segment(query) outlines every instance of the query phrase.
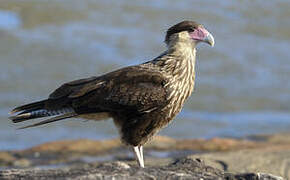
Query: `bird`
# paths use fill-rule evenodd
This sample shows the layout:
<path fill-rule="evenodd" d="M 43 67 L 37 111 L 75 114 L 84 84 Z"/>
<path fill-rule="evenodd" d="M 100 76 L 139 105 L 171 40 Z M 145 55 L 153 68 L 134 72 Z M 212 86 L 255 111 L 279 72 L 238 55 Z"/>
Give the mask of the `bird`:
<path fill-rule="evenodd" d="M 22 129 L 34 127 L 69 118 L 80 118 L 89 119 L 97 121 L 111 118 L 119 132 L 121 142 L 133 149 L 139 167 L 144 168 L 143 145 L 152 139 L 154 135 L 170 123 L 181 110 L 186 100 L 192 93 L 194 89 L 195 81 L 196 45 L 202 41 L 214 47 L 214 39 L 211 33 L 202 25 L 194 21 L 185 20 L 174 25 L 167 30 L 165 38 L 166 50 L 157 57 L 147 62 L 118 69 L 102 75 L 72 81 L 63 84 L 49 95 L 47 99 L 42 100 L 14 108 L 10 113 L 10 119 L 15 123 L 37 118 L 51 117 L 30 125 L 19 128 Z"/>

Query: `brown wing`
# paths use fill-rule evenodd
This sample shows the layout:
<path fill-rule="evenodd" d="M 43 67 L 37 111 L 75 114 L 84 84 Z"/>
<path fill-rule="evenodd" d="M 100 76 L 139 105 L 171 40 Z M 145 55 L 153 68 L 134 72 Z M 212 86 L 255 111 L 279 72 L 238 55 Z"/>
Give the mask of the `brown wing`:
<path fill-rule="evenodd" d="M 57 106 L 66 107 L 68 106 L 73 108 L 79 114 L 99 112 L 105 112 L 126 111 L 129 113 L 141 113 L 148 112 L 165 105 L 167 93 L 164 87 L 166 81 L 162 74 L 158 72 L 153 72 L 138 66 L 131 66 L 106 74 L 102 76 L 79 80 L 64 84 L 50 95 L 47 106 L 53 107 Z"/>
<path fill-rule="evenodd" d="M 80 91 L 80 88 L 84 86 L 86 86 L 91 83 L 95 81 L 96 81 L 97 77 L 89 77 L 91 78 L 81 79 L 69 82 L 64 84 L 49 95 L 49 99 L 57 99 L 68 96 L 69 95 L 72 93 L 77 92 L 75 91 Z"/>
<path fill-rule="evenodd" d="M 137 66 L 124 68 L 98 77 L 93 77 L 74 81 L 64 84 L 53 92 L 48 99 L 20 106 L 12 110 L 12 113 L 19 113 L 10 117 L 14 123 L 16 123 L 32 119 L 51 116 L 57 116 L 25 127 L 24 128 L 37 126 L 84 114 L 103 112 L 116 113 L 127 118 L 134 117 L 140 117 L 140 115 L 162 107 L 167 104 L 167 96 L 168 92 L 164 86 L 166 84 L 166 80 L 161 73 Z"/>

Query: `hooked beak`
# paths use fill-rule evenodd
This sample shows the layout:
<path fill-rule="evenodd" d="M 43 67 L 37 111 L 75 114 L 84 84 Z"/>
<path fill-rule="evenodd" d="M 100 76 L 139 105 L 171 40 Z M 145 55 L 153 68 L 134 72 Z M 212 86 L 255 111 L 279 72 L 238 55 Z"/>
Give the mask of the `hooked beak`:
<path fill-rule="evenodd" d="M 208 33 L 208 35 L 202 40 L 207 43 L 211 46 L 213 47 L 215 43 L 214 39 L 212 35 L 213 34 Z"/>
<path fill-rule="evenodd" d="M 194 40 L 198 42 L 205 42 L 212 46 L 214 46 L 214 39 L 211 33 L 210 33 L 203 27 L 201 26 L 197 28 L 192 32 L 190 33 L 190 37 Z"/>

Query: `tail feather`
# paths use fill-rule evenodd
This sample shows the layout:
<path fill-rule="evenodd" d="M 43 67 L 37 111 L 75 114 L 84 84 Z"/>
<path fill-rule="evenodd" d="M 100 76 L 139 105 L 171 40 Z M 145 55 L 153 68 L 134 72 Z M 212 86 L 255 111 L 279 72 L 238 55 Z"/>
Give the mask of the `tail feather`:
<path fill-rule="evenodd" d="M 53 122 L 62 120 L 68 118 L 70 118 L 78 115 L 74 112 L 70 112 L 72 113 L 69 113 L 58 116 L 48 119 L 45 120 L 31 125 L 25 126 L 17 129 L 24 129 L 32 127 L 34 127 L 46 124 Z"/>
<path fill-rule="evenodd" d="M 32 103 L 17 107 L 10 112 L 13 113 L 17 113 L 18 111 L 18 114 L 8 117 L 15 123 L 17 123 L 32 119 L 40 118 L 44 117 L 53 116 L 57 116 L 55 117 L 26 127 L 31 127 L 40 125 L 56 121 L 67 118 L 72 117 L 77 115 L 73 109 L 69 107 L 65 107 L 57 109 L 46 109 L 45 106 L 47 100 L 42 100 L 44 101 L 40 101 L 33 103 Z"/>
<path fill-rule="evenodd" d="M 32 112 L 29 112 L 25 111 L 23 112 L 18 114 L 14 116 L 10 116 L 9 119 L 10 119 L 15 123 L 16 123 L 32 119 L 43 117 L 45 117 L 45 115 L 33 115 Z"/>
<path fill-rule="evenodd" d="M 53 110 L 49 110 L 43 109 L 28 111 L 30 110 L 21 112 L 20 113 L 14 116 L 10 116 L 9 118 L 15 123 L 16 123 L 32 119 L 40 118 L 42 117 L 53 116 L 67 113 L 74 112 L 72 108 L 61 108 L 63 109 Z"/>
<path fill-rule="evenodd" d="M 38 109 L 43 109 L 45 104 L 47 100 L 44 100 L 40 101 L 28 104 L 14 108 L 10 113 L 11 114 L 13 114 L 17 112 L 24 111 L 24 110 L 26 111 L 30 111 Z"/>

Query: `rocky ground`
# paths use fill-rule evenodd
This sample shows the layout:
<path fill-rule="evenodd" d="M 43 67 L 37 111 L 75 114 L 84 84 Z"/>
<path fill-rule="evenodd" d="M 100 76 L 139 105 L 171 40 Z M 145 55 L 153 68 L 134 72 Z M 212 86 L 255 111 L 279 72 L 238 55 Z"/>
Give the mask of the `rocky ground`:
<path fill-rule="evenodd" d="M 43 179 L 109 179 L 119 180 L 124 179 L 152 179 L 177 179 L 190 180 L 194 179 L 205 180 L 220 180 L 224 179 L 231 180 L 280 180 L 283 178 L 276 176 L 272 175 L 263 173 L 244 173 L 238 174 L 230 173 L 205 165 L 203 161 L 199 159 L 183 158 L 172 163 L 166 166 L 162 166 L 150 167 L 142 169 L 134 165 L 130 165 L 124 162 L 103 163 L 99 165 L 95 165 L 89 164 L 83 165 L 76 167 L 65 168 L 50 170 L 40 170 L 36 169 L 22 170 L 9 170 L 3 171 L 0 175 L 0 179 L 7 179 L 11 180 L 18 179 L 30 179 L 34 180 Z"/>
<path fill-rule="evenodd" d="M 117 139 L 103 141 L 83 140 L 76 140 L 52 142 L 44 144 L 24 150 L 18 151 L 10 151 L 0 152 L 0 163 L 2 170 L 0 173 L 0 179 L 114 179 L 169 179 L 247 179 L 283 179 L 281 178 L 290 179 L 290 134 L 284 134 L 253 136 L 242 139 L 216 138 L 207 140 L 201 139 L 191 139 L 179 140 L 161 136 L 156 137 L 152 142 L 145 147 L 145 169 L 141 169 L 137 167 L 134 157 L 130 150 L 122 145 Z"/>

